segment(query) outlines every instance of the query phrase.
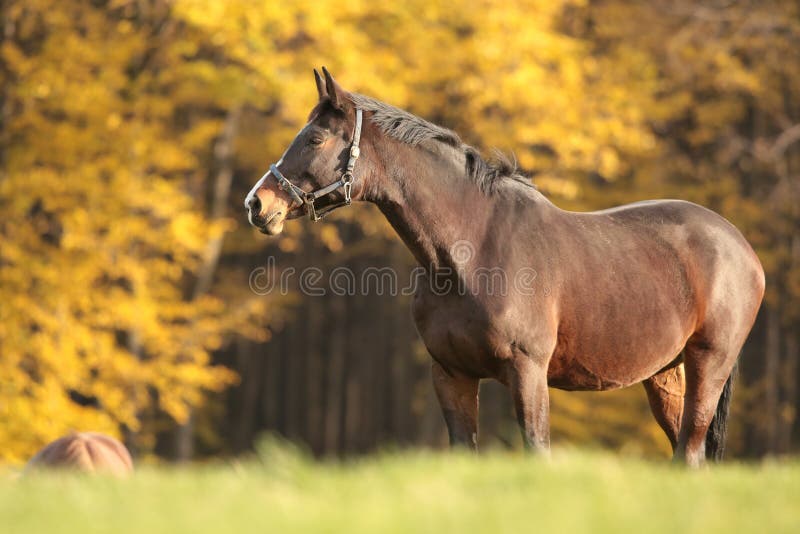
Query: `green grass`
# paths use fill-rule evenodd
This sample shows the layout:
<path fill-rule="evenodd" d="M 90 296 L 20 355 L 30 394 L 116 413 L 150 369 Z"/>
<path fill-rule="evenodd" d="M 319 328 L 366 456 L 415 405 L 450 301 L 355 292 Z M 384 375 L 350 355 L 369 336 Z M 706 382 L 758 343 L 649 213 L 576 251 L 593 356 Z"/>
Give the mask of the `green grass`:
<path fill-rule="evenodd" d="M 669 465 L 598 453 L 556 451 L 550 461 L 519 454 L 410 453 L 386 455 L 345 463 L 311 461 L 283 446 L 265 446 L 259 459 L 233 464 L 179 468 L 144 468 L 127 481 L 60 474 L 18 477 L 11 473 L 0 474 L 0 533 L 150 533 L 339 532 L 353 533 L 546 532 L 800 532 L 800 461 L 746 465 L 734 463 L 694 472 Z"/>

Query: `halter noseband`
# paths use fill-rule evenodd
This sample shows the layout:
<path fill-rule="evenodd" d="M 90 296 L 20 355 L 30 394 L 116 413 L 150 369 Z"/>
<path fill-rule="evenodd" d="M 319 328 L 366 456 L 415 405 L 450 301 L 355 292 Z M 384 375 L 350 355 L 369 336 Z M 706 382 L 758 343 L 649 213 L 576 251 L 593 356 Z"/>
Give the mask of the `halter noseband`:
<path fill-rule="evenodd" d="M 270 171 L 281 189 L 292 197 L 292 205 L 290 210 L 298 206 L 303 206 L 310 220 L 317 221 L 335 209 L 344 206 L 351 204 L 351 194 L 353 178 L 353 171 L 356 161 L 360 155 L 359 147 L 362 125 L 362 110 L 356 108 L 356 122 L 346 170 L 342 175 L 340 179 L 326 186 L 311 192 L 305 192 L 286 178 L 278 169 L 276 164 L 270 165 Z M 344 188 L 344 200 L 327 206 L 318 211 L 315 207 L 314 201 L 340 188 Z"/>

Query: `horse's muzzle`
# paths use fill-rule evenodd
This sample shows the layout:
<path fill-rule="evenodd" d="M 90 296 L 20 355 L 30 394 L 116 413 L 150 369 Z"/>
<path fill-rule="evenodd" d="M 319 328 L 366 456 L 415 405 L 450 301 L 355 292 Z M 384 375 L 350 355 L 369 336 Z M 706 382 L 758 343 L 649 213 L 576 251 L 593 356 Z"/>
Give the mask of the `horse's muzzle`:
<path fill-rule="evenodd" d="M 283 211 L 278 210 L 268 215 L 263 217 L 258 214 L 258 212 L 252 211 L 248 211 L 248 219 L 251 225 L 257 228 L 262 233 L 268 235 L 277 235 L 282 231 L 283 223 L 285 219 Z"/>

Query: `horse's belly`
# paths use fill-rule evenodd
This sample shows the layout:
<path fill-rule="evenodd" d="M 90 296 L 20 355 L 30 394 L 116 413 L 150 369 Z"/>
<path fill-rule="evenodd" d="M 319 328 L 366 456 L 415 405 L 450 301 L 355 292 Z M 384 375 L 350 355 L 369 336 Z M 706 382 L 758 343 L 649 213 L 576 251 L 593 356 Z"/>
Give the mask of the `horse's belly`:
<path fill-rule="evenodd" d="M 624 374 L 603 369 L 594 369 L 583 362 L 578 358 L 553 356 L 548 369 L 548 386 L 560 389 L 576 391 L 601 391 L 621 388 L 641 380 L 632 380 L 629 374 Z"/>
<path fill-rule="evenodd" d="M 548 376 L 549 384 L 562 389 L 585 390 L 608 390 L 632 385 L 651 377 L 675 359 L 696 327 L 696 316 L 693 296 L 686 291 L 682 276 L 674 275 L 643 275 L 635 269 L 617 265 L 615 273 L 625 284 L 619 284 L 614 277 L 598 280 L 593 289 L 562 295 L 557 344 L 549 365 Z M 666 269 L 671 273 L 678 273 L 680 268 Z"/>
<path fill-rule="evenodd" d="M 622 347 L 610 347 L 599 341 L 595 344 L 588 343 L 559 343 L 550 361 L 548 369 L 548 385 L 559 389 L 596 391 L 616 389 L 638 383 L 652 376 L 675 360 L 684 346 L 689 333 L 673 332 L 653 336 L 645 342 L 636 343 L 637 339 L 627 339 Z"/>

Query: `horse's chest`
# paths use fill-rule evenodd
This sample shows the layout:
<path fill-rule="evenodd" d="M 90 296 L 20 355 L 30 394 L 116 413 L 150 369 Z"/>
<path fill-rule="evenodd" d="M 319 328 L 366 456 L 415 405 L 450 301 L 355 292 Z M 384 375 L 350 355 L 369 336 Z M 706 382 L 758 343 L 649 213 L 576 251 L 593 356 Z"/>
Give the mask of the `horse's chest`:
<path fill-rule="evenodd" d="M 503 330 L 496 317 L 489 313 L 486 308 L 469 299 L 453 296 L 439 296 L 422 293 L 415 296 L 412 309 L 417 329 L 432 357 L 445 368 L 461 371 L 474 376 L 489 377 L 497 375 L 500 363 L 510 356 L 508 342 L 502 334 Z"/>

